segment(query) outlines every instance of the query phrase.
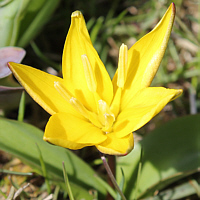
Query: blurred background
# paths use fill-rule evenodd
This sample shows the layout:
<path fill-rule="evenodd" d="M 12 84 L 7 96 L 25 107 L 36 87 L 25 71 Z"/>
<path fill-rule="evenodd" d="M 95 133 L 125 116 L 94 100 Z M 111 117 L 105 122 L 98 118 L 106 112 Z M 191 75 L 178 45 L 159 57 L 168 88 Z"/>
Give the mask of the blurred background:
<path fill-rule="evenodd" d="M 151 30 L 161 18 L 172 1 L 162 0 L 102 0 L 90 0 L 86 1 L 80 0 L 42 0 L 38 1 L 6 0 L 0 0 L 0 48 L 11 46 L 20 47 L 25 49 L 26 55 L 21 63 L 34 67 L 58 76 L 62 76 L 61 70 L 62 52 L 66 36 L 70 25 L 71 13 L 76 10 L 80 10 L 84 15 L 91 38 L 93 44 L 112 78 L 115 72 L 118 61 L 118 53 L 120 45 L 124 43 L 130 48 L 135 42 Z M 170 120 L 183 116 L 198 113 L 200 110 L 200 19 L 199 11 L 200 5 L 200 0 L 174 0 L 176 7 L 176 18 L 166 52 L 156 76 L 151 86 L 163 86 L 169 88 L 180 88 L 184 91 L 182 96 L 166 106 L 163 111 L 144 127 L 137 131 L 139 139 L 155 128 Z M 21 96 L 23 90 L 12 75 L 0 78 L 0 116 L 11 119 L 18 119 L 18 109 Z M 38 127 L 43 130 L 48 119 L 49 115 L 26 94 L 26 101 L 24 121 Z M 19 164 L 21 161 L 0 150 L 0 167 L 8 168 L 15 162 Z M 90 162 L 98 156 L 97 152 L 85 150 L 80 152 L 76 150 L 76 154 L 80 156 L 85 160 Z M 28 166 L 22 165 L 18 165 L 22 169 L 27 170 Z M 0 179 L 5 178 L 2 173 Z"/>

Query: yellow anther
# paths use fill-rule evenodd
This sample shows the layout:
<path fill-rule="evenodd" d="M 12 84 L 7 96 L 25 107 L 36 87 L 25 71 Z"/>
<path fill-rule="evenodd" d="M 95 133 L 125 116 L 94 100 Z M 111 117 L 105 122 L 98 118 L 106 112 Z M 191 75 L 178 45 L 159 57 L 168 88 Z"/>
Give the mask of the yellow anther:
<path fill-rule="evenodd" d="M 99 106 L 99 113 L 106 113 L 107 107 L 107 103 L 104 101 L 103 100 L 99 100 L 98 102 Z"/>
<path fill-rule="evenodd" d="M 101 100 L 98 101 L 99 105 L 99 111 L 98 116 L 100 121 L 103 126 L 102 130 L 106 132 L 110 132 L 112 129 L 113 122 L 115 121 L 115 117 L 113 113 L 111 112 L 109 107 L 105 101 Z"/>
<path fill-rule="evenodd" d="M 83 14 L 79 11 L 74 11 L 71 15 L 71 17 L 79 17 Z"/>
<path fill-rule="evenodd" d="M 84 73 L 85 73 L 86 80 L 88 87 L 91 92 L 96 92 L 97 88 L 97 84 L 94 72 L 89 61 L 88 57 L 85 54 L 81 56 L 84 69 Z"/>
<path fill-rule="evenodd" d="M 98 101 L 99 107 L 99 113 L 105 114 L 106 113 L 112 115 L 114 114 L 111 112 L 109 107 L 105 101 L 101 100 Z"/>
<path fill-rule="evenodd" d="M 105 122 L 105 124 L 103 128 L 101 129 L 105 132 L 108 133 L 112 131 L 112 127 L 114 120 L 115 122 L 115 117 L 114 119 L 113 115 L 107 114 L 108 113 L 104 114 Z"/>
<path fill-rule="evenodd" d="M 127 68 L 128 62 L 127 64 L 128 58 L 128 47 L 126 45 L 122 44 L 120 48 L 119 55 L 118 67 L 118 71 L 117 86 L 121 88 L 125 87 L 124 86 L 127 74 Z"/>

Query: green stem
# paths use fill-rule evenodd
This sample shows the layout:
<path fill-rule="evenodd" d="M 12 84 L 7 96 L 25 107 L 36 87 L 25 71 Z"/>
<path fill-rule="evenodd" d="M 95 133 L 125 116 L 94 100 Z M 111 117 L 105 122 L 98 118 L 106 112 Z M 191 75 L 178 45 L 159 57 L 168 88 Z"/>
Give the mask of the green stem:
<path fill-rule="evenodd" d="M 120 195 L 122 199 L 122 200 L 126 200 L 125 196 L 124 195 L 120 189 L 118 185 L 112 172 L 108 164 L 104 155 L 101 155 L 101 158 L 103 162 L 105 168 L 108 174 L 108 175 L 110 178 L 113 184 Z"/>

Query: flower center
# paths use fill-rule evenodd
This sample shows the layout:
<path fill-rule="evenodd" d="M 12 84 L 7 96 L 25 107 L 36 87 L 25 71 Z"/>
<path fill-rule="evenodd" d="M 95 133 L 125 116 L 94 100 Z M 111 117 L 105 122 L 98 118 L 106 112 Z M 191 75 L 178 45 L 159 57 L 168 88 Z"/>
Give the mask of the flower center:
<path fill-rule="evenodd" d="M 105 101 L 101 100 L 99 100 L 98 103 L 99 104 L 98 111 L 98 118 L 101 123 L 103 127 L 102 130 L 107 133 L 111 132 L 112 131 L 112 127 L 115 120 L 115 116 L 114 115 L 111 111 L 109 107 Z"/>
<path fill-rule="evenodd" d="M 79 100 L 72 96 L 72 94 L 59 82 L 54 81 L 54 86 L 56 89 L 65 100 L 72 105 L 74 109 L 96 126 L 100 128 L 106 133 L 108 133 L 112 131 L 112 126 L 115 120 L 115 117 L 113 113 L 111 112 L 109 107 L 105 101 L 101 100 L 98 101 L 98 113 L 95 113 L 88 110 Z"/>
<path fill-rule="evenodd" d="M 94 71 L 91 66 L 90 62 L 87 56 L 85 54 L 81 56 L 84 70 L 86 80 L 88 87 L 89 90 L 93 93 L 95 98 L 97 102 L 98 110 L 97 117 L 102 126 L 102 130 L 107 133 L 112 131 L 112 126 L 115 120 L 115 117 L 113 113 L 111 112 L 109 107 L 105 101 L 101 100 L 99 96 L 96 91 L 97 91 L 97 83 Z"/>
<path fill-rule="evenodd" d="M 88 58 L 85 54 L 81 56 L 86 81 L 89 91 L 93 93 L 97 106 L 97 112 L 98 113 L 89 111 L 79 100 L 72 96 L 72 94 L 59 82 L 54 82 L 54 86 L 56 89 L 65 100 L 72 105 L 74 109 L 96 126 L 102 129 L 106 134 L 110 132 L 112 132 L 112 128 L 113 124 L 115 121 L 115 116 L 117 116 L 119 111 L 120 107 L 121 92 L 124 86 L 126 80 L 127 74 L 127 65 L 128 53 L 128 49 L 126 45 L 122 44 L 120 48 L 119 56 L 118 71 L 117 81 L 117 85 L 119 89 L 116 93 L 112 103 L 111 107 L 104 101 L 100 98 L 97 92 L 97 82 L 95 74 L 93 69 Z"/>
<path fill-rule="evenodd" d="M 97 86 L 95 77 L 89 61 L 86 55 L 83 55 L 82 58 L 84 69 L 86 79 L 89 90 L 92 92 L 97 100 L 97 104 L 98 110 L 97 108 L 97 113 L 89 111 L 79 100 L 74 97 L 73 96 L 62 83 L 54 81 L 54 86 L 56 89 L 65 100 L 73 106 L 73 108 L 97 127 L 102 129 L 106 134 L 112 131 L 112 127 L 115 120 L 115 115 L 111 112 L 109 107 L 105 101 L 101 100 L 96 91 Z"/>

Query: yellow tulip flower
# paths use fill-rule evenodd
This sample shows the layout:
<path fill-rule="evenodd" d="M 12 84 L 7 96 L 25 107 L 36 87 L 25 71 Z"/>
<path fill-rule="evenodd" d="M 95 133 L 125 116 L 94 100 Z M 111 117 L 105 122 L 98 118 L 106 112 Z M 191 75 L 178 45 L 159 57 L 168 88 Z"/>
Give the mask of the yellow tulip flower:
<path fill-rule="evenodd" d="M 11 62 L 10 61 L 9 66 L 15 76 L 18 80 L 37 103 L 41 105 L 46 111 L 52 115 L 47 123 L 43 139 L 48 142 L 65 148 L 74 149 L 80 149 L 87 146 L 95 146 L 101 153 L 116 155 L 124 155 L 128 153 L 132 150 L 134 145 L 133 132 L 140 128 L 153 118 L 169 101 L 173 100 L 181 94 L 183 90 L 177 89 L 168 89 L 161 87 L 149 87 L 157 71 L 165 51 L 171 31 L 175 15 L 175 5 L 172 3 L 161 20 L 153 30 L 137 42 L 128 50 L 127 46 L 122 44 L 120 48 L 119 57 L 118 69 L 112 81 L 91 42 L 82 13 L 78 11 L 73 12 L 71 16 L 71 25 L 65 43 L 62 60 L 62 70 L 63 78 L 57 77 L 31 67 Z"/>

